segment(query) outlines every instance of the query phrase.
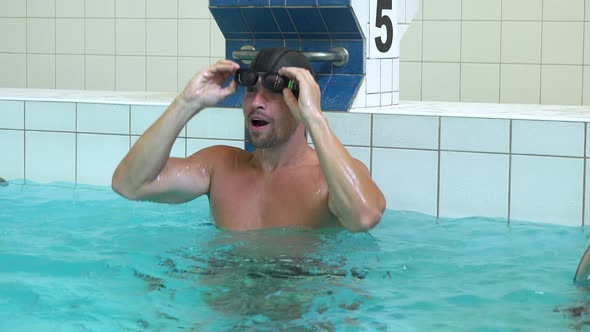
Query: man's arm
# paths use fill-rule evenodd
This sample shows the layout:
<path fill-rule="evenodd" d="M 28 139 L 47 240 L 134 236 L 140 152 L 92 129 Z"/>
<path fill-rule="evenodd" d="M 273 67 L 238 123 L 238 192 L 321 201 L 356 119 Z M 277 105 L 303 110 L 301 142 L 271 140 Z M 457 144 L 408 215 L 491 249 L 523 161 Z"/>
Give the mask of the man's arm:
<path fill-rule="evenodd" d="M 321 112 L 320 93 L 318 85 L 309 71 L 299 68 L 283 68 L 278 72 L 299 81 L 300 91 L 298 100 L 288 89 L 284 90 L 285 101 L 293 114 L 298 120 L 303 122 L 313 141 L 328 188 L 328 202 L 330 210 L 334 213 L 344 227 L 352 231 L 366 231 L 378 224 L 382 217 L 386 204 L 383 194 L 372 179 L 366 166 L 352 157 L 333 133 Z"/>
<path fill-rule="evenodd" d="M 185 202 L 208 192 L 210 177 L 208 165 L 208 161 L 211 154 L 208 150 L 201 151 L 188 158 L 169 158 L 173 144 L 181 130 L 191 118 L 204 108 L 217 103 L 236 91 L 236 83 L 232 82 L 227 88 L 221 85 L 240 67 L 236 62 L 222 60 L 195 75 L 187 85 L 155 123 L 151 125 L 134 145 L 115 170 L 112 180 L 112 189 L 128 199 L 137 200 L 149 200 L 158 202 L 175 203 Z"/>

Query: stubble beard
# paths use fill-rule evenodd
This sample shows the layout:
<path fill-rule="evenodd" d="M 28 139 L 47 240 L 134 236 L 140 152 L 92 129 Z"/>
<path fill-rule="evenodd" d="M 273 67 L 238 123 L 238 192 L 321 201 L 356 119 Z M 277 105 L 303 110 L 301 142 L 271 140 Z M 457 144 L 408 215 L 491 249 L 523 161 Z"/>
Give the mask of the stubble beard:
<path fill-rule="evenodd" d="M 252 132 L 248 132 L 248 140 L 251 145 L 257 149 L 265 149 L 270 148 L 275 146 L 279 143 L 277 135 L 272 132 L 265 135 L 260 133 L 254 135 Z"/>

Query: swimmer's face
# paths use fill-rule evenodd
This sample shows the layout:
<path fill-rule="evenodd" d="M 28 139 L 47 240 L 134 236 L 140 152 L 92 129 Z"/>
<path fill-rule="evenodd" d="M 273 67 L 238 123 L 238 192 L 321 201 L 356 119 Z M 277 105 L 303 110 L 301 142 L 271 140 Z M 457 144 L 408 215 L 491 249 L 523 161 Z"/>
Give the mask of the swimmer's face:
<path fill-rule="evenodd" d="M 256 149 L 263 149 L 273 147 L 287 142 L 294 133 L 299 123 L 293 116 L 284 100 L 282 91 L 278 92 L 274 92 L 264 87 L 259 77 L 257 84 L 246 88 L 246 92 L 243 102 L 243 108 L 245 121 L 245 125 L 248 130 L 248 140 Z"/>

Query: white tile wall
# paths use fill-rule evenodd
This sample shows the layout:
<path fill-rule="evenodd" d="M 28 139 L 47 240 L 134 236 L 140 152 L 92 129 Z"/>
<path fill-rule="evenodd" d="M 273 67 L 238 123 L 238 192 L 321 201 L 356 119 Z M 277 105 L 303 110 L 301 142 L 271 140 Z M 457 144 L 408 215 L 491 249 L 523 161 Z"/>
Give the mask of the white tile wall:
<path fill-rule="evenodd" d="M 25 176 L 27 180 L 43 183 L 62 181 L 74 184 L 76 179 L 76 133 L 47 132 L 27 131 L 25 134 L 25 149 L 24 147 L 26 161 L 25 166 Z"/>
<path fill-rule="evenodd" d="M 82 103 L 77 106 L 77 132 L 94 133 L 121 134 L 129 134 L 129 106 L 125 105 L 93 104 Z"/>
<path fill-rule="evenodd" d="M 510 153 L 510 120 L 498 119 L 483 119 L 469 118 L 443 117 L 441 120 L 441 150 L 447 150 L 481 152 Z"/>
<path fill-rule="evenodd" d="M 0 176 L 6 180 L 25 179 L 24 172 L 24 132 L 17 130 L 0 130 L 0 151 L 2 151 L 2 162 L 0 162 Z"/>
<path fill-rule="evenodd" d="M 85 5 L 84 1 L 76 0 L 56 0 L 55 5 L 56 3 L 56 17 L 84 17 L 84 5 Z M 120 2 L 122 1 L 117 1 Z"/>
<path fill-rule="evenodd" d="M 345 145 L 351 145 L 370 146 L 371 140 L 371 118 L 370 114 L 349 114 L 338 112 L 326 112 L 324 115 L 328 122 L 330 127 L 334 133 L 341 141 Z"/>
<path fill-rule="evenodd" d="M 566 4 L 556 0 L 417 0 L 399 6 L 402 20 L 416 9 L 409 5 L 420 5 L 414 21 L 403 38 L 401 48 L 401 98 L 438 101 L 461 101 L 523 103 L 553 103 L 576 104 L 590 103 L 590 97 L 583 98 L 586 88 L 582 83 L 583 65 L 589 63 L 590 52 L 584 51 L 590 44 L 590 27 L 582 22 L 590 16 L 589 5 L 583 0 L 571 0 Z M 176 91 L 182 87 L 181 57 L 199 57 L 209 64 L 225 56 L 224 38 L 209 12 L 207 0 L 106 0 L 49 0 L 11 1 L 1 0 L 0 8 L 0 87 L 34 87 L 115 90 L 130 89 Z M 499 81 L 469 80 L 469 73 L 464 73 L 465 63 L 500 65 Z M 398 98 L 398 94 L 363 96 L 361 103 L 354 103 L 355 107 L 378 106 Z M 58 55 L 86 55 L 85 64 L 76 61 L 69 76 L 65 76 Z M 123 55 L 141 56 L 131 70 L 128 66 L 117 66 L 115 59 Z M 390 70 L 394 76 L 396 67 L 368 65 L 368 76 Z M 368 91 L 373 93 L 376 83 L 388 85 L 387 79 L 369 80 Z M 357 17 L 363 22 L 368 22 L 368 10 L 358 10 Z M 516 65 L 540 65 L 536 71 Z M 26 57 L 31 54 L 55 56 L 51 58 Z M 352 2 L 355 9 L 367 7 L 361 2 Z M 177 58 L 156 61 L 149 56 Z M 497 94 L 489 94 L 495 85 L 499 85 Z M 410 67 L 407 62 L 419 63 Z M 142 65 L 146 68 L 143 72 L 138 68 Z M 108 56 L 101 60 L 96 55 Z M 134 78 L 124 79 L 131 74 Z"/>
<path fill-rule="evenodd" d="M 161 116 L 164 111 L 165 111 L 166 107 L 156 106 L 131 106 L 131 123 L 130 130 L 132 135 L 142 135 L 149 127 L 153 123 Z M 181 132 L 180 136 L 185 136 L 185 133 Z"/>
<path fill-rule="evenodd" d="M 146 84 L 146 58 L 139 56 L 117 56 L 115 66 L 117 67 L 115 81 L 116 90 L 121 91 L 144 91 Z"/>
<path fill-rule="evenodd" d="M 542 67 L 541 76 L 541 104 L 564 105 L 577 105 L 581 104 L 582 98 L 582 76 L 583 72 L 581 66 L 555 65 L 546 65 Z"/>
<path fill-rule="evenodd" d="M 85 59 L 85 89 L 92 90 L 115 90 L 115 57 L 107 55 L 87 55 Z"/>
<path fill-rule="evenodd" d="M 439 121 L 437 117 L 412 116 L 394 115 L 385 115 L 375 114 L 373 117 L 373 146 L 380 147 L 406 148 L 415 149 L 438 149 L 438 133 Z"/>
<path fill-rule="evenodd" d="M 432 101 L 459 101 L 460 87 L 460 63 L 436 63 L 424 62 L 422 66 L 422 99 Z"/>
<path fill-rule="evenodd" d="M 499 218 L 508 218 L 509 168 L 509 156 L 505 154 L 493 154 L 450 152 L 442 151 L 440 158 L 440 206 L 439 216 L 444 217 L 458 217 L 479 216 Z"/>
<path fill-rule="evenodd" d="M 25 102 L 25 129 L 30 130 L 68 131 L 73 133 L 76 129 L 76 105 L 72 103 L 50 102 L 37 102 L 31 101 L 29 102 Z"/>
<path fill-rule="evenodd" d="M 499 101 L 500 87 L 500 64 L 485 64 L 463 63 L 461 66 L 460 100 L 464 102 L 479 102 L 498 103 Z"/>
<path fill-rule="evenodd" d="M 215 108 L 209 108 L 200 112 L 191 119 L 187 125 L 187 137 L 194 138 L 232 139 L 243 140 L 245 127 L 243 113 L 239 110 L 235 109 Z"/>
<path fill-rule="evenodd" d="M 147 58 L 147 69 L 146 73 L 147 77 L 147 91 L 164 91 L 171 92 L 178 91 L 177 85 L 178 57 L 173 57 L 151 56 Z"/>
<path fill-rule="evenodd" d="M 375 181 L 384 193 L 388 209 L 399 210 L 411 210 L 433 215 L 437 215 L 437 170 L 438 159 L 437 152 L 433 151 L 391 149 L 373 148 L 372 174 Z"/>
<path fill-rule="evenodd" d="M 13 53 L 26 53 L 26 44 L 27 40 L 26 35 L 26 19 L 22 18 L 6 18 L 4 19 L 0 19 L 0 52 Z"/>
<path fill-rule="evenodd" d="M 512 120 L 512 153 L 525 154 L 532 154 L 561 156 L 584 157 L 585 131 L 583 123 L 555 122 L 537 121 Z"/>
<path fill-rule="evenodd" d="M 24 1 L 2 0 L 0 0 L 0 11 L 3 17 L 25 17 L 27 11 L 26 2 Z"/>
<path fill-rule="evenodd" d="M 178 137 L 180 138 L 177 138 L 172 147 L 170 154 L 171 157 L 183 158 L 186 157 L 187 139 L 183 137 L 183 138 Z M 131 136 L 131 146 L 133 146 L 137 141 L 140 137 L 141 136 Z"/>
<path fill-rule="evenodd" d="M 51 89 L 55 88 L 55 62 L 56 56 L 51 54 L 27 54 L 27 83 L 29 88 Z"/>
<path fill-rule="evenodd" d="M 347 151 L 350 153 L 353 158 L 357 159 L 363 163 L 367 168 L 367 169 L 371 170 L 371 149 L 368 147 L 360 147 L 346 146 Z"/>
<path fill-rule="evenodd" d="M 582 214 L 583 170 L 583 160 L 574 158 L 543 157 L 531 156 L 520 156 L 514 155 L 512 159 L 510 214 L 511 220 L 533 220 L 537 222 L 576 226 L 581 224 Z"/>
<path fill-rule="evenodd" d="M 372 172 L 372 176 L 383 191 L 390 209 L 416 211 L 442 217 L 484 216 L 573 225 L 582 224 L 583 192 L 587 182 L 583 182 L 585 149 L 590 149 L 590 138 L 586 135 L 584 123 L 470 118 L 347 113 L 326 113 L 332 127 L 353 157 L 362 161 Z M 162 113 L 167 106 L 151 106 L 29 101 L 0 101 L 0 112 L 5 128 L 0 128 L 0 148 L 10 162 L 0 164 L 1 177 L 12 179 L 23 178 L 38 182 L 66 181 L 72 186 L 76 183 L 108 186 L 114 169 L 129 148 Z M 171 157 L 185 157 L 205 147 L 221 144 L 243 148 L 243 116 L 239 110 L 223 109 L 210 109 L 197 115 L 180 134 L 171 151 Z"/>
<path fill-rule="evenodd" d="M 56 53 L 61 54 L 84 54 L 85 50 L 85 20 L 76 18 L 60 18 L 56 20 Z"/>
<path fill-rule="evenodd" d="M 0 101 L 0 128 L 5 129 L 24 129 L 24 102 L 20 101 Z"/>
<path fill-rule="evenodd" d="M 472 21 L 484 21 L 488 20 L 495 21 L 501 20 L 501 11 L 503 3 L 501 0 L 464 0 L 462 3 L 462 19 Z"/>
<path fill-rule="evenodd" d="M 92 185 L 109 185 L 114 171 L 129 149 L 129 136 L 124 136 L 97 134 L 79 134 L 77 137 L 76 152 L 77 150 L 77 182 Z"/>
<path fill-rule="evenodd" d="M 56 71 L 55 84 L 56 89 L 64 89 L 83 90 L 85 78 L 84 77 L 85 57 L 82 55 L 56 55 Z"/>

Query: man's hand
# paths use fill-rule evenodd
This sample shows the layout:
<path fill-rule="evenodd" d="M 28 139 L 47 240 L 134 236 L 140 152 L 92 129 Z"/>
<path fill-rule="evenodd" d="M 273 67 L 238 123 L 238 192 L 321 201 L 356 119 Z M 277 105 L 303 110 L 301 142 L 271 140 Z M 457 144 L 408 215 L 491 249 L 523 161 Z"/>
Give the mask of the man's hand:
<path fill-rule="evenodd" d="M 180 96 L 184 101 L 193 105 L 195 109 L 202 109 L 217 104 L 228 96 L 236 92 L 237 88 L 236 82 L 232 81 L 229 86 L 223 87 L 224 82 L 233 75 L 239 68 L 239 64 L 229 60 L 220 60 L 208 68 L 203 70 L 195 75 L 186 85 Z"/>
<path fill-rule="evenodd" d="M 286 88 L 283 91 L 285 101 L 293 115 L 296 119 L 304 123 L 307 128 L 307 121 L 313 116 L 321 114 L 321 95 L 319 87 L 312 74 L 306 69 L 295 67 L 284 67 L 279 70 L 279 74 L 284 75 L 291 79 L 295 79 L 298 83 L 299 87 L 299 98 L 296 98 L 290 90 Z"/>

